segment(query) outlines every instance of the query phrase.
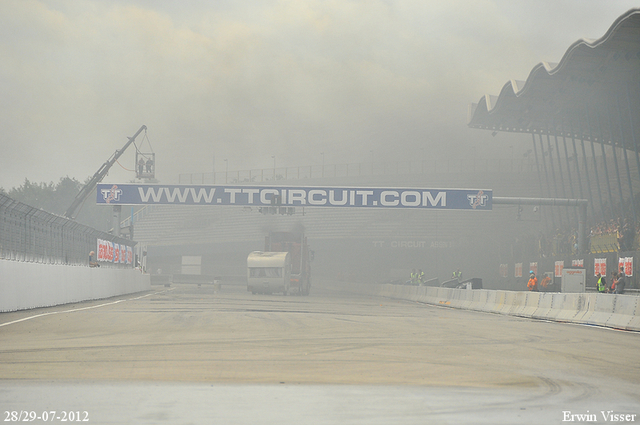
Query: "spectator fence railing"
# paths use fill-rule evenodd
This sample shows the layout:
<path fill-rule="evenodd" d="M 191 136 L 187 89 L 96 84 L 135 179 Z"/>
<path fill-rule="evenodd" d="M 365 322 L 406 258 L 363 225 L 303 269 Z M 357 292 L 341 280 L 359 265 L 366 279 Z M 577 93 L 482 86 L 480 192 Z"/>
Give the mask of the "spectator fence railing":
<path fill-rule="evenodd" d="M 89 265 L 89 253 L 97 250 L 97 240 L 101 239 L 128 246 L 133 247 L 136 242 L 103 232 L 70 219 L 35 208 L 11 198 L 0 192 L 0 260 L 8 260 L 52 264 Z M 127 267 L 132 267 L 131 264 L 101 262 L 100 266 Z"/>

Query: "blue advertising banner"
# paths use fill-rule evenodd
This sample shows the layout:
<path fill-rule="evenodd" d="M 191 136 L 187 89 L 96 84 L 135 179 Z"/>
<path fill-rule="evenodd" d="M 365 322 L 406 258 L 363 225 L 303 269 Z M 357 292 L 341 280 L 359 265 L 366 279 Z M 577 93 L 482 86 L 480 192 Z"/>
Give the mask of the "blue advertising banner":
<path fill-rule="evenodd" d="M 434 189 L 412 188 L 386 188 L 310 187 L 258 186 L 200 185 L 157 185 L 135 184 L 98 184 L 97 189 L 97 203 L 116 205 L 207 205 L 272 206 L 346 207 L 452 209 L 467 210 L 492 210 L 492 191 L 477 189 Z"/>

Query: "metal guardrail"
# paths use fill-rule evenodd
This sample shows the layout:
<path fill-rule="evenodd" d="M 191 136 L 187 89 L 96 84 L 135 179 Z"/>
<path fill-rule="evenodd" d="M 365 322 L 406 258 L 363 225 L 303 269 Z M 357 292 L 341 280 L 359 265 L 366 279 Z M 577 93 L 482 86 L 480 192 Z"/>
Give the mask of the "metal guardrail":
<path fill-rule="evenodd" d="M 333 164 L 290 167 L 275 167 L 259 169 L 201 173 L 183 173 L 179 175 L 179 184 L 232 184 L 241 183 L 272 182 L 282 180 L 293 180 L 361 176 L 398 175 L 438 173 L 491 172 L 535 172 L 535 164 L 529 157 L 521 159 L 483 159 L 463 160 L 459 159 L 447 160 L 433 160 L 390 162 L 372 162 Z"/>
<path fill-rule="evenodd" d="M 102 239 L 133 247 L 135 242 L 115 236 L 76 222 L 67 218 L 46 212 L 15 200 L 0 192 L 0 259 L 51 264 L 89 265 L 89 251 L 97 251 L 97 240 Z M 99 263 L 103 266 L 111 265 L 115 267 L 132 267 L 132 265 Z"/>
<path fill-rule="evenodd" d="M 129 226 L 134 223 L 136 223 L 140 220 L 146 216 L 153 210 L 154 206 L 152 205 L 144 205 L 136 211 L 129 216 L 123 219 L 120 224 L 121 228 L 125 228 Z"/>

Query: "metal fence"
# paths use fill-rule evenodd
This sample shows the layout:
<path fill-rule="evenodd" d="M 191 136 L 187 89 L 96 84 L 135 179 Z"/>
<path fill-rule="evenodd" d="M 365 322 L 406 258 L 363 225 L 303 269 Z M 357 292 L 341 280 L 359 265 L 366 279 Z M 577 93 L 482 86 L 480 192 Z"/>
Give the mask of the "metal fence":
<path fill-rule="evenodd" d="M 89 265 L 89 251 L 96 251 L 98 238 L 133 247 L 135 242 L 102 232 L 64 217 L 49 213 L 22 203 L 0 193 L 0 259 L 51 264 Z M 99 263 L 103 266 L 107 265 L 115 267 L 132 267 L 131 265 L 119 264 Z"/>
<path fill-rule="evenodd" d="M 270 182 L 278 180 L 289 180 L 346 177 L 363 176 L 398 175 L 440 173 L 510 172 L 531 172 L 535 170 L 535 164 L 530 157 L 522 159 L 487 159 L 465 160 L 458 159 L 438 161 L 434 160 L 370 163 L 352 163 L 289 167 L 275 167 L 262 169 L 200 173 L 184 173 L 179 175 L 179 184 L 229 184 L 255 182 Z"/>

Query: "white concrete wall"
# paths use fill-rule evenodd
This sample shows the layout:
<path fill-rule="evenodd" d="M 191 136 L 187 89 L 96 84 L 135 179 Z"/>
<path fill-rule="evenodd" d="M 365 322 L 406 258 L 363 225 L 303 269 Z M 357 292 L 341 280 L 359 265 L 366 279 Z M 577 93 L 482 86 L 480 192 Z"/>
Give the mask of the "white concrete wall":
<path fill-rule="evenodd" d="M 104 298 L 143 291 L 150 289 L 150 276 L 141 273 L 133 269 L 99 268 L 91 268 L 83 266 L 56 265 L 0 260 L 0 312 L 4 312 L 36 308 Z"/>
<path fill-rule="evenodd" d="M 361 294 L 408 300 L 449 307 L 554 321 L 593 325 L 625 330 L 640 331 L 640 297 L 632 295 L 585 293 L 562 293 L 492 290 L 474 290 L 432 287 L 422 287 L 407 285 L 375 284 L 359 284 L 340 282 L 341 286 Z"/>

